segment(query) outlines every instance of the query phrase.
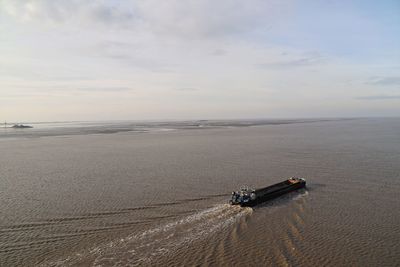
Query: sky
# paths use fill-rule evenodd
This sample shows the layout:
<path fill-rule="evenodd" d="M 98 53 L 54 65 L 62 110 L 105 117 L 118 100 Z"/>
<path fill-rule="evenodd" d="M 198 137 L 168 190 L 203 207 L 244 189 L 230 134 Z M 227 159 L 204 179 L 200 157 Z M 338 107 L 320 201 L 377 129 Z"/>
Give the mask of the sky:
<path fill-rule="evenodd" d="M 86 0 L 0 0 L 0 121 L 25 122 L 30 121 L 103 120 L 162 120 L 272 118 L 400 116 L 400 1 L 345 0 L 341 1 L 304 0 L 300 1 L 243 0 Z"/>

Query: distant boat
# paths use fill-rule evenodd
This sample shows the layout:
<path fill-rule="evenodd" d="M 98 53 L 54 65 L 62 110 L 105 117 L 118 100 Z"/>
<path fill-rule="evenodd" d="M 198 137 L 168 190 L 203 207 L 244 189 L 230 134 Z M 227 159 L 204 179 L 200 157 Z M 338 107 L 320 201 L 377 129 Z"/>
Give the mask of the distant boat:
<path fill-rule="evenodd" d="M 14 128 L 19 129 L 30 128 L 34 128 L 32 126 L 20 124 L 15 124 L 11 127 Z"/>

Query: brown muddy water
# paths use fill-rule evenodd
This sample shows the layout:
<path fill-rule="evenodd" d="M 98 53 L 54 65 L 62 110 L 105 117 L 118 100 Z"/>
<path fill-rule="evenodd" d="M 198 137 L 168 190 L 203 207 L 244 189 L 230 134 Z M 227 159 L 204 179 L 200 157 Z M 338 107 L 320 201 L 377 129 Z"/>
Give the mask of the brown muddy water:
<path fill-rule="evenodd" d="M 38 136 L 19 134 L 11 138 L 0 138 L 0 266 L 232 266 L 400 266 L 400 119 L 355 119 L 348 120 L 262 125 L 181 129 L 143 132 L 117 131 L 107 134 L 85 134 Z M 298 176 L 307 178 L 307 188 L 281 197 L 254 208 L 242 208 L 226 204 L 232 191 L 244 184 L 257 188 L 281 181 L 291 176 Z"/>

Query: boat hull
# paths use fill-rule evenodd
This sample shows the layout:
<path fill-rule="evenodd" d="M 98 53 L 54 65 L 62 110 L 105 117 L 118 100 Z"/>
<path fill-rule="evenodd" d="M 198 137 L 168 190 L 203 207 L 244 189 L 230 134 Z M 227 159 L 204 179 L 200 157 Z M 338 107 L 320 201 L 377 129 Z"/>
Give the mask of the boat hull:
<path fill-rule="evenodd" d="M 275 198 L 285 194 L 305 187 L 306 183 L 304 182 L 299 182 L 299 183 L 288 185 L 283 186 L 280 188 L 269 193 L 268 190 L 271 187 L 269 187 L 262 189 L 256 191 L 258 191 L 257 195 L 255 199 L 248 202 L 240 203 L 239 205 L 243 207 L 252 207 L 259 204 Z M 262 192 L 266 190 L 267 192 Z"/>

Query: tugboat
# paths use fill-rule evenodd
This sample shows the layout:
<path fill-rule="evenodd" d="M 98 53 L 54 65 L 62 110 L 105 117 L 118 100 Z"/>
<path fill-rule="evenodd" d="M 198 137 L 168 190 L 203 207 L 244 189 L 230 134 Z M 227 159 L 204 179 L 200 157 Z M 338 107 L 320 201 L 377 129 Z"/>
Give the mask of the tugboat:
<path fill-rule="evenodd" d="M 239 205 L 243 207 L 251 207 L 268 200 L 282 195 L 289 192 L 302 188 L 304 188 L 306 184 L 306 180 L 303 178 L 292 177 L 284 181 L 267 187 L 254 190 L 248 187 L 244 187 L 237 191 L 232 193 L 232 197 L 229 204 L 235 205 Z"/>

